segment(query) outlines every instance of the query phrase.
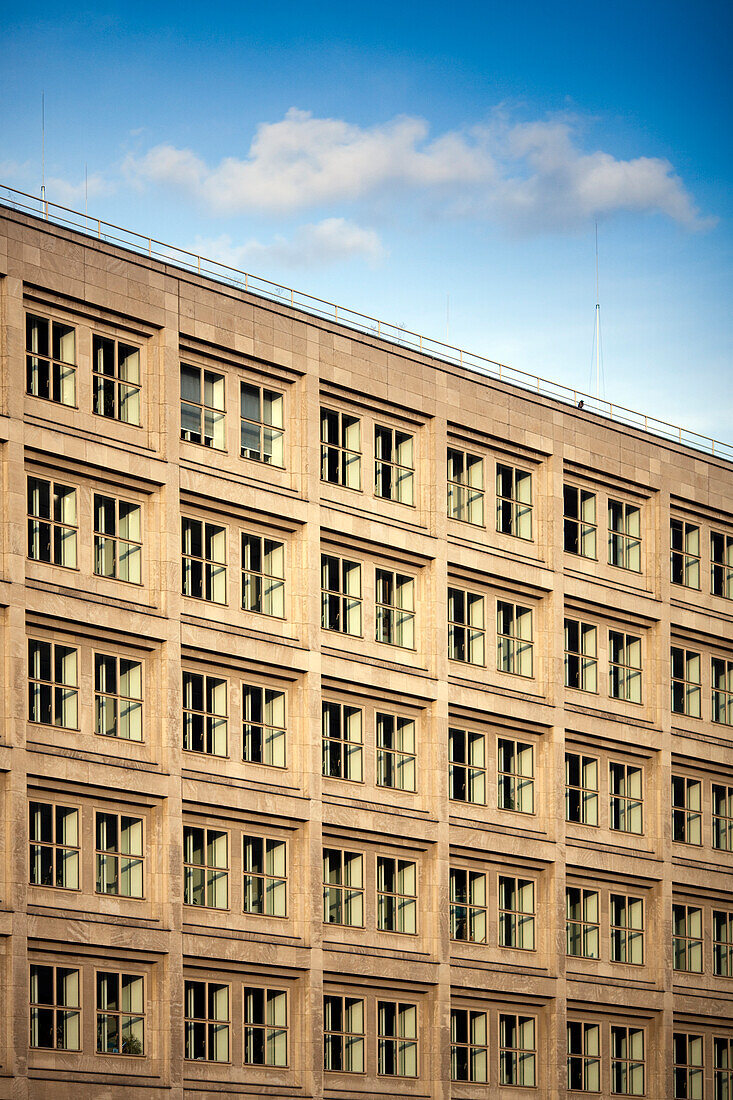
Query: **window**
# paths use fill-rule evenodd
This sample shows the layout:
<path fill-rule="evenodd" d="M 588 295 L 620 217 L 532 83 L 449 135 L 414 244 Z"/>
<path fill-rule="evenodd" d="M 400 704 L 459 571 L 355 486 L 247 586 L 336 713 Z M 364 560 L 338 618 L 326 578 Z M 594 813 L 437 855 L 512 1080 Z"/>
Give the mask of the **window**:
<path fill-rule="evenodd" d="M 225 377 L 221 374 L 181 364 L 181 439 L 221 451 L 226 448 Z"/>
<path fill-rule="evenodd" d="M 695 845 L 702 845 L 702 786 L 699 780 L 673 775 L 671 783 L 672 791 L 673 841 Z"/>
<path fill-rule="evenodd" d="M 697 907 L 678 904 L 674 904 L 672 908 L 673 914 L 673 970 L 680 971 L 702 973 L 702 962 L 703 945 L 702 940 L 702 910 Z"/>
<path fill-rule="evenodd" d="M 417 1005 L 378 1000 L 377 1005 L 378 1027 L 378 1074 L 384 1076 L 407 1077 L 418 1077 L 418 1067 Z"/>
<path fill-rule="evenodd" d="M 323 738 L 322 775 L 330 777 L 360 782 L 363 778 L 362 709 L 343 704 L 322 702 L 322 732 Z"/>
<path fill-rule="evenodd" d="M 58 726 L 69 729 L 78 729 L 78 690 L 77 649 L 67 646 L 33 639 L 29 639 L 29 721 L 41 724 Z"/>
<path fill-rule="evenodd" d="M 414 473 L 413 436 L 405 432 L 376 425 L 375 430 L 375 495 L 409 505 L 414 505 Z"/>
<path fill-rule="evenodd" d="M 674 1068 L 674 1094 L 675 1100 L 702 1100 L 704 1093 L 704 1077 L 703 1040 L 702 1036 L 674 1033 L 673 1038 Z"/>
<path fill-rule="evenodd" d="M 565 753 L 566 792 L 566 821 L 593 826 L 598 826 L 598 760 L 593 757 L 575 753 Z"/>
<path fill-rule="evenodd" d="M 612 761 L 609 765 L 610 789 L 610 829 L 638 834 L 643 833 L 643 773 L 641 768 Z"/>
<path fill-rule="evenodd" d="M 480 526 L 484 526 L 484 490 L 483 461 L 481 457 L 458 450 L 449 448 L 447 454 L 448 512 L 450 518 Z"/>
<path fill-rule="evenodd" d="M 712 813 L 713 835 L 713 847 L 719 850 L 728 851 L 733 851 L 733 787 L 719 784 L 712 784 Z"/>
<path fill-rule="evenodd" d="M 451 1009 L 451 1080 L 458 1082 L 488 1083 L 488 1040 L 487 1013 L 480 1011 Z"/>
<path fill-rule="evenodd" d="M 30 1047 L 34 1048 L 76 1051 L 81 1050 L 80 1041 L 81 1010 L 80 1001 L 80 977 L 78 969 L 49 965 L 30 965 Z"/>
<path fill-rule="evenodd" d="M 229 874 L 228 851 L 228 835 L 225 831 L 199 827 L 184 826 L 183 834 L 184 848 L 184 904 L 195 906 L 222 909 L 228 909 L 228 886 Z"/>
<path fill-rule="evenodd" d="M 501 875 L 499 879 L 499 946 L 523 950 L 535 950 L 535 885 L 533 881 Z"/>
<path fill-rule="evenodd" d="M 600 957 L 599 948 L 600 927 L 599 906 L 599 897 L 597 891 L 573 887 L 566 887 L 566 952 L 568 956 L 596 959 Z"/>
<path fill-rule="evenodd" d="M 244 987 L 244 1065 L 283 1066 L 288 1065 L 288 1028 L 287 993 L 283 990 L 248 987 Z"/>
<path fill-rule="evenodd" d="M 378 930 L 411 934 L 416 934 L 417 898 L 417 867 L 414 862 L 400 859 L 377 856 L 377 926 Z"/>
<path fill-rule="evenodd" d="M 45 318 L 26 314 L 26 392 L 31 395 L 70 406 L 76 405 L 75 381 L 76 377 L 76 331 L 71 326 Z"/>
<path fill-rule="evenodd" d="M 449 728 L 449 796 L 451 800 L 485 805 L 486 795 L 485 738 L 483 734 L 471 731 Z"/>
<path fill-rule="evenodd" d="M 143 898 L 144 879 L 143 823 L 142 819 L 121 814 L 96 812 L 96 892 L 134 898 Z"/>
<path fill-rule="evenodd" d="M 138 661 L 95 653 L 94 657 L 95 673 L 95 734 L 130 740 L 141 741 L 143 737 L 142 710 L 142 664 Z"/>
<path fill-rule="evenodd" d="M 609 693 L 612 698 L 638 703 L 642 702 L 641 638 L 616 631 L 609 631 Z"/>
<path fill-rule="evenodd" d="M 498 769 L 498 808 L 524 813 L 534 813 L 534 749 L 533 745 L 499 737 L 497 747 Z"/>
<path fill-rule="evenodd" d="M 597 1024 L 569 1021 L 567 1025 L 568 1055 L 567 1061 L 568 1077 L 567 1083 L 568 1091 L 581 1092 L 601 1092 L 600 1074 L 601 1070 L 600 1045 L 600 1029 Z"/>
<path fill-rule="evenodd" d="M 596 509 L 596 494 L 570 485 L 565 485 L 563 490 L 564 510 L 564 550 L 575 555 L 595 560 L 597 556 L 596 545 L 597 532 Z"/>
<path fill-rule="evenodd" d="M 321 408 L 321 481 L 361 490 L 361 455 L 360 420 L 348 414 Z"/>
<path fill-rule="evenodd" d="M 76 489 L 60 483 L 29 476 L 27 482 L 28 544 L 27 554 L 30 559 L 69 568 L 77 568 L 77 520 Z"/>
<path fill-rule="evenodd" d="M 630 1027 L 611 1026 L 611 1069 L 612 1093 L 623 1095 L 645 1095 L 644 1030 Z"/>
<path fill-rule="evenodd" d="M 363 913 L 364 909 L 363 861 L 362 854 L 328 848 L 323 848 L 323 881 L 324 923 L 363 927 L 364 923 Z"/>
<path fill-rule="evenodd" d="M 145 1011 L 144 980 L 142 976 L 115 972 L 96 972 L 97 1043 L 97 1053 L 144 1056 L 144 1031 Z"/>
<path fill-rule="evenodd" d="M 624 895 L 610 894 L 610 905 L 611 961 L 636 965 L 644 965 L 644 899 Z"/>
<path fill-rule="evenodd" d="M 711 532 L 710 538 L 711 560 L 711 590 L 712 594 L 733 600 L 733 536 L 717 532 Z"/>
<path fill-rule="evenodd" d="M 712 685 L 712 720 L 718 724 L 733 725 L 733 661 L 713 657 L 711 663 Z"/>
<path fill-rule="evenodd" d="M 722 911 L 714 910 L 712 915 L 713 919 L 713 973 L 718 976 L 733 978 L 733 911 Z"/>
<path fill-rule="evenodd" d="M 282 393 L 241 381 L 240 388 L 241 418 L 241 456 L 282 468 L 284 464 L 284 401 Z"/>
<path fill-rule="evenodd" d="M 499 1037 L 500 1047 L 499 1052 L 500 1084 L 524 1087 L 536 1087 L 536 1053 L 535 1018 L 501 1013 L 499 1017 Z"/>
<path fill-rule="evenodd" d="M 142 549 L 141 532 L 141 509 L 138 504 L 94 493 L 94 573 L 99 576 L 112 578 L 129 583 L 141 584 Z"/>
<path fill-rule="evenodd" d="M 330 555 L 321 554 L 321 589 L 322 605 L 321 624 L 323 629 L 330 630 L 361 637 L 362 624 L 361 564 Z"/>
<path fill-rule="evenodd" d="M 284 547 L 283 543 L 266 538 L 249 534 L 243 532 L 241 538 L 242 570 L 242 609 L 281 618 L 285 616 Z"/>
<path fill-rule="evenodd" d="M 79 811 L 75 808 L 49 803 L 31 801 L 29 805 L 30 884 L 75 890 L 79 889 L 79 858 L 80 852 Z"/>
<path fill-rule="evenodd" d="M 278 690 L 242 684 L 243 737 L 243 759 L 248 762 L 284 768 L 286 763 L 285 693 Z"/>
<path fill-rule="evenodd" d="M 365 1068 L 365 1047 L 364 1000 L 359 998 L 326 995 L 323 1000 L 324 1008 L 324 1070 L 328 1072 L 355 1073 L 363 1073 Z"/>
<path fill-rule="evenodd" d="M 700 589 L 700 530 L 698 526 L 681 520 L 671 519 L 670 524 L 671 556 L 671 583 L 698 590 Z"/>
<path fill-rule="evenodd" d="M 697 718 L 701 717 L 701 670 L 700 653 L 676 647 L 671 647 L 671 708 L 673 713 L 682 714 Z"/>
<path fill-rule="evenodd" d="M 221 604 L 226 603 L 226 568 L 227 554 L 226 550 L 227 534 L 225 527 L 183 517 L 182 522 L 182 595 Z"/>
<path fill-rule="evenodd" d="M 184 984 L 185 1038 L 185 1058 L 189 1060 L 223 1062 L 229 1062 L 230 1030 L 229 1001 L 229 986 L 211 982 L 186 980 Z"/>
<path fill-rule="evenodd" d="M 451 939 L 465 942 L 486 943 L 487 920 L 486 877 L 484 873 L 471 871 L 460 868 L 450 868 L 450 917 Z"/>
<path fill-rule="evenodd" d="M 728 1100 L 733 1094 L 733 1039 L 715 1036 L 713 1040 L 715 1100 Z"/>
<path fill-rule="evenodd" d="M 382 569 L 376 569 L 376 641 L 414 650 L 415 619 L 414 578 Z"/>
<path fill-rule="evenodd" d="M 286 897 L 287 881 L 286 842 L 277 839 L 243 835 L 243 911 L 248 913 L 282 918 L 286 917 Z"/>
<path fill-rule="evenodd" d="M 376 718 L 377 752 L 377 785 L 399 790 L 416 791 L 416 770 L 415 725 L 414 721 L 402 716 L 378 712 Z"/>
<path fill-rule="evenodd" d="M 140 426 L 140 349 L 120 341 L 94 334 L 92 340 L 92 360 L 93 410 L 95 414 Z"/>
<path fill-rule="evenodd" d="M 223 757 L 227 755 L 228 725 L 227 710 L 227 681 L 216 677 L 190 672 L 184 670 L 182 674 L 183 708 L 183 749 L 187 751 Z"/>
<path fill-rule="evenodd" d="M 565 630 L 565 687 L 593 693 L 597 693 L 597 630 L 595 626 L 575 620 L 566 618 L 564 626 Z"/>
<path fill-rule="evenodd" d="M 497 532 L 504 533 L 527 540 L 532 540 L 532 496 L 531 473 L 503 464 L 496 464 L 496 528 Z"/>
<path fill-rule="evenodd" d="M 485 665 L 485 643 L 484 600 L 483 596 L 460 589 L 448 587 L 448 659 L 479 665 Z"/>
<path fill-rule="evenodd" d="M 641 572 L 640 509 L 634 505 L 609 499 L 608 504 L 608 560 L 610 565 L 636 572 Z"/>
<path fill-rule="evenodd" d="M 497 670 L 528 678 L 533 677 L 533 642 L 532 609 L 501 601 L 497 601 Z"/>

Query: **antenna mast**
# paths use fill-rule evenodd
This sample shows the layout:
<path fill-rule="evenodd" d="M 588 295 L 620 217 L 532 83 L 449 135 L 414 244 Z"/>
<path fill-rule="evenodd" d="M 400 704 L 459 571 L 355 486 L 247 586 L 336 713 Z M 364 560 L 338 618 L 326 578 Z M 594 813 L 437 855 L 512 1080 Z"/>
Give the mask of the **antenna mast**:
<path fill-rule="evenodd" d="M 41 198 L 45 206 L 45 89 L 42 93 L 42 175 Z"/>
<path fill-rule="evenodd" d="M 596 273 L 596 294 L 595 317 L 595 340 L 596 362 L 596 398 L 600 400 L 600 313 L 599 290 L 599 264 L 598 241 L 598 226 L 596 220 L 595 225 L 595 251 Z"/>

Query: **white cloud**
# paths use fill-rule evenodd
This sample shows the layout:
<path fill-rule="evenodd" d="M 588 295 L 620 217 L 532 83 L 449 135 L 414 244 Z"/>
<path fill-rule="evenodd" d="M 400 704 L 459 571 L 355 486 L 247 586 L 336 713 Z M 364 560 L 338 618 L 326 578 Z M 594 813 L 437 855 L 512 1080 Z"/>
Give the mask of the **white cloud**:
<path fill-rule="evenodd" d="M 94 173 L 85 180 L 74 184 L 61 178 L 49 177 L 46 181 L 46 193 L 49 200 L 57 204 L 78 210 L 84 202 L 88 194 L 88 199 L 94 199 L 102 195 L 113 193 L 115 188 L 113 184 L 100 174 Z"/>
<path fill-rule="evenodd" d="M 254 263 L 259 265 L 269 262 L 287 267 L 307 267 L 322 266 L 358 258 L 373 264 L 379 263 L 387 254 L 378 236 L 373 230 L 363 228 L 343 218 L 329 218 L 319 222 L 300 226 L 290 239 L 278 235 L 269 245 L 252 239 L 241 245 L 235 245 L 227 233 L 215 239 L 197 239 L 194 250 L 233 267 L 242 268 Z"/>

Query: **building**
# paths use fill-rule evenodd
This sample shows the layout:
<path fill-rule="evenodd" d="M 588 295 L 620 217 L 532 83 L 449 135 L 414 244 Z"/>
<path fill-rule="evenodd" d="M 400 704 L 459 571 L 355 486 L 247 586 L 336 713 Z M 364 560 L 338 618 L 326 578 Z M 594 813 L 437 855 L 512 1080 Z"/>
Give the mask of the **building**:
<path fill-rule="evenodd" d="M 630 1095 L 729 1098 L 733 1095 L 733 473 L 731 460 L 655 435 L 342 324 L 222 282 L 118 244 L 11 206 L 0 209 L 0 429 L 2 433 L 2 807 L 0 1096 L 30 1097 L 502 1098 Z"/>

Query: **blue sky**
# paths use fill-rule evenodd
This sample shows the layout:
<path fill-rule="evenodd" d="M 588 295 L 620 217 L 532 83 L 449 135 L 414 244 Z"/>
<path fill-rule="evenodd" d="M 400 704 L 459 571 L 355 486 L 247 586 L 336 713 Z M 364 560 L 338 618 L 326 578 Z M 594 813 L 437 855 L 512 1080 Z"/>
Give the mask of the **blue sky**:
<path fill-rule="evenodd" d="M 35 193 L 40 186 L 40 98 L 46 96 L 46 179 L 48 198 L 83 209 L 86 164 L 91 213 L 438 338 L 465 348 L 585 390 L 590 390 L 594 307 L 594 223 L 598 221 L 605 397 L 733 442 L 731 279 L 732 78 L 728 52 L 733 30 L 733 6 L 729 0 L 594 2 L 372 3 L 368 8 L 280 0 L 279 4 L 94 6 L 0 9 L 0 182 Z"/>

